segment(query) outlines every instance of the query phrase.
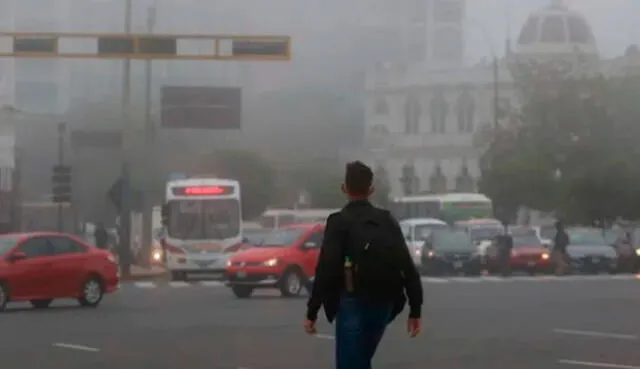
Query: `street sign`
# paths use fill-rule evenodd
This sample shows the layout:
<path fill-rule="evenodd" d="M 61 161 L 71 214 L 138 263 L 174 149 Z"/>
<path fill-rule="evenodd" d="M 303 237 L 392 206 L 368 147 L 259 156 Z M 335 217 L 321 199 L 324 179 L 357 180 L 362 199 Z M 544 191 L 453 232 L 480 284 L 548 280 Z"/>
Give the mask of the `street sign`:
<path fill-rule="evenodd" d="M 118 149 L 122 147 L 122 132 L 115 130 L 73 130 L 71 133 L 71 144 L 74 149 L 83 148 L 114 149 Z"/>
<path fill-rule="evenodd" d="M 188 86 L 163 86 L 161 92 L 161 126 L 165 128 L 184 129 L 241 129 L 241 119 L 242 101 L 240 88 L 232 87 Z"/>

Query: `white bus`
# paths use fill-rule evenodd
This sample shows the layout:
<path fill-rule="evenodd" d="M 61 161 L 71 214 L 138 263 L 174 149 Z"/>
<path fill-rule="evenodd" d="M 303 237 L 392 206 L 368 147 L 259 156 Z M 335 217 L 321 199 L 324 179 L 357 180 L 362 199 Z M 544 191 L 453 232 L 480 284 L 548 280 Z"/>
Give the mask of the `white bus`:
<path fill-rule="evenodd" d="M 311 209 L 269 209 L 262 214 L 259 219 L 259 223 L 265 228 L 276 229 L 292 224 L 299 223 L 306 223 L 325 222 L 329 215 L 340 210 L 341 209 L 321 209 L 313 208 Z"/>
<path fill-rule="evenodd" d="M 227 260 L 229 256 L 228 249 L 242 242 L 242 218 L 240 185 L 238 181 L 226 179 L 208 178 L 191 178 L 169 181 L 166 186 L 166 202 L 164 209 L 166 219 L 163 242 L 166 253 L 166 267 L 170 271 L 173 280 L 185 280 L 193 274 L 219 279 L 223 279 Z"/>
<path fill-rule="evenodd" d="M 491 218 L 493 215 L 492 200 L 482 194 L 474 193 L 446 193 L 448 194 L 430 195 L 417 195 L 394 198 L 390 207 L 394 215 L 400 220 L 414 218 L 433 218 L 440 219 L 449 223 L 476 218 Z"/>

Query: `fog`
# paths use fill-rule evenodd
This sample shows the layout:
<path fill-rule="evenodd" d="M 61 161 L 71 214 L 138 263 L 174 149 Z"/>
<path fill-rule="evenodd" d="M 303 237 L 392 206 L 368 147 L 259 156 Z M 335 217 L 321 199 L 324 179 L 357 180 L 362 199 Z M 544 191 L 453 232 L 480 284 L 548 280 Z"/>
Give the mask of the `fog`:
<path fill-rule="evenodd" d="M 427 19 L 428 0 L 313 1 L 274 0 L 270 1 L 134 0 L 132 32 L 146 32 L 149 7 L 157 8 L 153 33 L 203 34 L 276 34 L 292 36 L 293 56 L 290 62 L 152 61 L 151 110 L 155 125 L 159 120 L 160 89 L 164 85 L 201 85 L 242 87 L 243 91 L 243 128 L 238 131 L 209 130 L 203 131 L 160 130 L 158 139 L 176 152 L 172 157 L 183 155 L 185 167 L 195 157 L 222 148 L 240 148 L 259 152 L 279 166 L 294 166 L 320 158 L 340 164 L 346 158 L 343 154 L 361 146 L 365 118 L 365 75 L 380 63 L 428 65 L 419 53 L 429 32 L 419 24 Z M 48 193 L 48 169 L 52 164 L 55 145 L 53 121 L 67 120 L 72 128 L 121 129 L 120 108 L 123 62 L 98 60 L 19 60 L 13 65 L 15 88 L 7 103 L 18 108 L 23 115 L 45 114 L 45 118 L 25 119 L 29 138 L 19 138 L 29 167 L 25 170 L 32 182 L 25 190 L 27 197 L 38 198 Z M 32 0 L 12 3 L 13 24 L 15 31 L 123 32 L 125 0 Z M 548 4 L 547 0 L 475 0 L 465 2 L 465 50 L 460 69 L 490 55 L 492 47 L 500 55 L 504 54 L 504 40 L 514 38 L 529 13 Z M 566 2 L 575 10 L 582 12 L 591 22 L 602 56 L 619 55 L 626 46 L 640 40 L 640 32 L 635 25 L 640 7 L 635 0 L 581 0 Z M 89 171 L 97 159 L 105 169 L 99 176 L 83 174 L 87 179 L 79 193 L 90 203 L 103 202 L 102 194 L 117 176 L 121 153 L 113 150 L 70 154 L 80 171 Z M 143 142 L 144 102 L 144 61 L 131 61 L 131 119 L 129 133 Z M 11 16 L 5 15 L 4 24 L 9 24 Z"/>

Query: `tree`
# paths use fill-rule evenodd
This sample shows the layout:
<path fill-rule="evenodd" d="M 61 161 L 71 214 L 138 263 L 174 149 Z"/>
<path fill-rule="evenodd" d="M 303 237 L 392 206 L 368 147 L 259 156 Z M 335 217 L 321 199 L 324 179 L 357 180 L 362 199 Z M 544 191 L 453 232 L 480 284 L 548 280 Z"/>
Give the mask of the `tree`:
<path fill-rule="evenodd" d="M 304 166 L 300 166 L 294 169 L 289 175 L 291 179 L 298 187 L 302 191 L 307 193 L 310 198 L 310 202 L 309 206 L 316 208 L 337 208 L 343 206 L 345 201 L 344 194 L 340 191 L 340 186 L 343 181 L 343 174 L 338 170 L 339 166 L 335 162 L 316 159 L 306 162 Z"/>
<path fill-rule="evenodd" d="M 270 203 L 275 187 L 275 172 L 271 165 L 259 155 L 252 152 L 237 150 L 222 150 L 206 156 L 200 160 L 200 169 L 203 174 L 212 174 L 224 178 L 236 179 L 240 182 L 241 188 L 243 219 L 248 220 L 254 219 L 262 214 Z"/>
<path fill-rule="evenodd" d="M 640 110 L 630 101 L 637 100 L 637 91 L 634 96 L 631 91 L 640 87 L 637 81 L 629 85 L 629 79 L 622 83 L 619 79 L 599 76 L 577 76 L 569 74 L 555 75 L 541 72 L 524 79 L 528 88 L 521 93 L 524 98 L 519 124 L 493 131 L 491 143 L 483 156 L 481 190 L 494 200 L 497 208 L 507 208 L 511 212 L 521 205 L 534 209 L 555 211 L 558 216 L 569 222 L 591 224 L 595 221 L 605 224 L 621 215 L 637 217 L 630 208 L 630 201 L 637 198 L 640 174 L 635 164 L 640 157 L 631 137 L 630 132 L 640 133 L 635 123 L 640 119 Z"/>

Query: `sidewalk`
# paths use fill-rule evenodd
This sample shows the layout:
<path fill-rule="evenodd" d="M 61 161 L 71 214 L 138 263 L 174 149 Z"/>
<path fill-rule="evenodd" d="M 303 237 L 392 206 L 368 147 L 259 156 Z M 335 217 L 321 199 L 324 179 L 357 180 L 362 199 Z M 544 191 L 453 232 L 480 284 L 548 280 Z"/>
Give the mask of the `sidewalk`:
<path fill-rule="evenodd" d="M 147 268 L 135 265 L 131 265 L 131 276 L 125 280 L 139 280 L 154 279 L 163 277 L 166 273 L 166 269 L 160 266 L 154 266 Z"/>

